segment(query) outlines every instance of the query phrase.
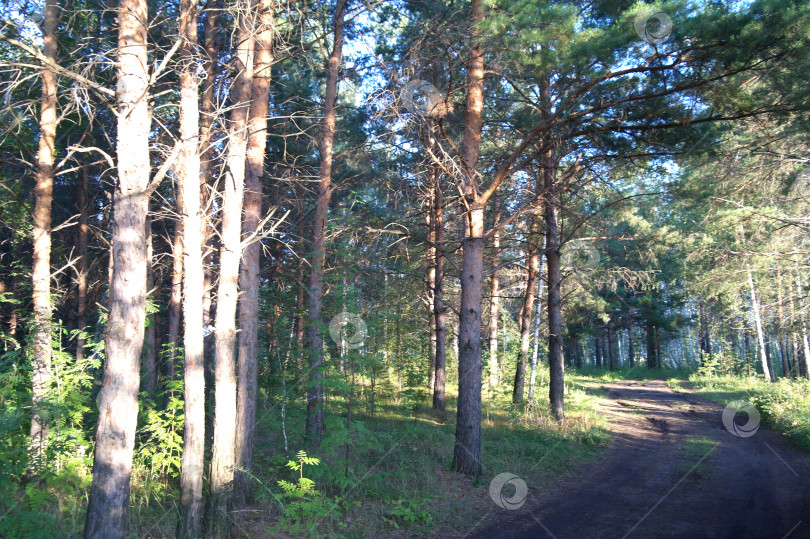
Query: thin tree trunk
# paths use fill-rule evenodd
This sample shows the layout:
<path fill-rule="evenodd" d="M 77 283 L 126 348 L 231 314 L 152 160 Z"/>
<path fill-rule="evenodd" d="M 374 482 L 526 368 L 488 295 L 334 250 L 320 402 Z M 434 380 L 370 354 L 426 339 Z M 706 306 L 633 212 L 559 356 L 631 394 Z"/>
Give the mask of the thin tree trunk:
<path fill-rule="evenodd" d="M 183 277 L 184 355 L 184 439 L 181 475 L 181 515 L 178 522 L 177 537 L 192 539 L 202 536 L 204 448 L 205 444 L 205 378 L 204 355 L 204 294 L 205 278 L 203 264 L 204 225 L 201 208 L 201 190 L 200 173 L 198 91 L 199 83 L 195 68 L 197 37 L 197 0 L 181 0 L 179 34 L 183 41 L 181 47 L 182 68 L 180 72 L 180 138 L 183 144 L 178 169 L 178 200 L 182 201 L 181 213 L 183 237 Z"/>
<path fill-rule="evenodd" d="M 769 358 L 769 354 L 766 346 L 761 317 L 759 303 L 757 302 L 752 273 L 749 265 L 747 268 L 747 274 L 750 288 L 752 309 L 753 311 L 761 353 L 761 358 L 763 370 L 767 381 L 771 382 L 772 380 Z"/>
<path fill-rule="evenodd" d="M 529 390 L 528 397 L 531 402 L 534 397 L 537 368 L 539 356 L 539 346 L 540 320 L 542 312 L 542 290 L 543 280 L 544 256 L 539 256 L 538 261 L 539 265 L 537 283 L 537 295 L 534 321 L 533 338 L 533 349 L 531 363 L 531 369 Z M 545 249 L 545 235 L 542 235 L 542 240 L 541 254 Z"/>
<path fill-rule="evenodd" d="M 433 311 L 435 322 L 436 346 L 434 391 L 433 396 L 433 408 L 440 411 L 445 410 L 446 360 L 446 310 L 443 300 L 444 259 L 443 250 L 444 231 L 443 198 L 441 179 L 437 172 L 433 202 L 433 216 L 434 239 L 436 246 L 436 270 L 433 297 L 434 302 Z"/>
<path fill-rule="evenodd" d="M 633 368 L 635 365 L 634 344 L 633 337 L 633 318 L 632 309 L 628 309 L 628 325 L 627 329 L 628 337 L 628 359 L 630 368 Z"/>
<path fill-rule="evenodd" d="M 500 312 L 500 286 L 498 273 L 498 269 L 493 269 L 490 278 L 490 293 L 491 297 L 490 306 L 489 335 L 489 385 L 491 389 L 497 388 L 499 375 L 498 363 L 498 328 Z M 500 262 L 500 234 L 496 232 L 493 236 L 492 249 L 493 268 L 497 268 Z M 501 217 L 500 198 L 497 194 L 493 196 L 493 213 L 494 215 L 493 226 L 497 228 Z"/>
<path fill-rule="evenodd" d="M 609 367 L 611 371 L 616 370 L 617 366 L 616 359 L 615 345 L 614 338 L 613 323 L 612 319 L 607 322 L 607 347 L 609 362 Z"/>
<path fill-rule="evenodd" d="M 426 251 L 426 292 L 429 314 L 429 321 L 428 326 L 430 347 L 429 352 L 429 389 L 432 393 L 435 389 L 436 341 L 435 300 L 434 296 L 436 273 L 437 252 L 435 242 L 435 215 L 435 184 L 438 179 L 436 166 L 429 173 L 428 181 L 432 188 L 429 197 L 429 206 L 426 213 L 426 223 L 428 244 Z"/>
<path fill-rule="evenodd" d="M 324 102 L 324 113 L 320 144 L 319 183 L 313 231 L 312 267 L 309 286 L 308 331 L 310 378 L 307 401 L 306 437 L 310 448 L 316 448 L 320 446 L 324 431 L 323 390 L 322 386 L 323 342 L 321 334 L 324 267 L 326 248 L 326 238 L 328 213 L 332 190 L 331 181 L 333 162 L 333 149 L 336 127 L 336 106 L 340 66 L 344 41 L 344 25 L 346 0 L 337 0 L 333 20 L 334 44 L 327 63 L 327 72 Z"/>
<path fill-rule="evenodd" d="M 156 332 L 156 319 L 154 314 L 147 314 L 147 318 L 144 336 L 144 342 L 142 352 L 142 362 L 141 391 L 152 393 L 157 386 L 157 377 L 158 371 L 157 367 Z M 154 294 L 154 273 L 152 268 L 153 262 L 153 236 L 152 232 L 151 219 L 147 214 L 146 222 L 147 260 L 147 294 Z M 151 301 L 156 301 L 152 296 Z"/>
<path fill-rule="evenodd" d="M 227 535 L 229 527 L 228 512 L 232 506 L 233 486 L 236 459 L 235 448 L 236 426 L 236 349 L 237 341 L 236 322 L 241 246 L 241 219 L 243 203 L 249 114 L 253 74 L 254 22 L 251 1 L 242 0 L 238 20 L 238 38 L 236 50 L 237 70 L 232 88 L 232 107 L 225 175 L 221 204 L 221 241 L 219 282 L 217 291 L 215 347 L 215 406 L 211 469 L 210 525 L 213 535 Z"/>
<path fill-rule="evenodd" d="M 513 403 L 523 403 L 526 373 L 531 341 L 531 320 L 534 309 L 535 295 L 540 264 L 539 260 L 540 256 L 534 243 L 529 238 L 526 249 L 529 256 L 526 273 L 526 285 L 523 305 L 520 312 L 520 345 L 513 390 Z M 536 227 L 536 219 L 532 216 L 528 227 L 529 235 L 533 235 Z"/>
<path fill-rule="evenodd" d="M 87 167 L 82 167 L 82 181 L 80 195 L 80 210 L 78 228 L 78 246 L 79 260 L 77 264 L 77 325 L 79 330 L 76 341 L 76 358 L 77 364 L 81 364 L 85 354 L 85 339 L 83 335 L 87 327 L 87 306 L 88 276 L 90 264 L 88 246 L 89 230 L 89 173 Z"/>
<path fill-rule="evenodd" d="M 239 337 L 236 450 L 237 467 L 240 471 L 236 471 L 236 500 L 239 505 L 252 501 L 251 481 L 247 473 L 252 472 L 255 422 L 258 388 L 258 333 L 261 243 L 255 240 L 244 248 L 240 278 L 241 300 L 239 311 Z M 259 20 L 255 41 L 254 72 L 247 153 L 247 169 L 244 198 L 243 235 L 245 239 L 258 232 L 262 211 L 262 183 L 267 135 L 267 119 L 269 103 L 272 61 L 273 23 L 273 0 L 260 0 L 257 7 Z"/>
<path fill-rule="evenodd" d="M 92 481 L 86 518 L 85 537 L 115 539 L 125 537 L 134 441 L 138 413 L 139 357 L 143 345 L 146 304 L 146 220 L 149 196 L 147 191 L 150 173 L 149 146 L 150 119 L 148 91 L 147 25 L 149 20 L 146 0 L 121 0 L 119 12 L 118 57 L 118 115 L 117 138 L 118 178 L 115 194 L 112 230 L 113 275 L 109 290 L 109 312 L 105 337 L 106 359 L 102 387 L 97 399 L 99 414 Z"/>
<path fill-rule="evenodd" d="M 32 415 L 30 432 L 29 471 L 33 472 L 42 464 L 49 429 L 39 412 L 39 403 L 47 399 L 52 381 L 51 366 L 52 347 L 51 340 L 51 322 L 52 312 L 50 286 L 51 222 L 51 212 L 53 197 L 55 144 L 57 121 L 57 81 L 54 71 L 44 69 L 42 73 L 42 85 L 39 145 L 37 159 L 33 237 L 32 295 L 33 303 L 34 325 L 32 389 Z M 55 64 L 57 60 L 57 30 L 60 9 L 56 0 L 45 0 L 43 55 Z"/>
<path fill-rule="evenodd" d="M 808 337 L 808 333 L 806 319 L 802 305 L 803 291 L 803 287 L 801 279 L 801 275 L 797 265 L 796 272 L 797 300 L 800 313 L 802 330 L 801 335 L 804 364 L 803 372 L 805 377 L 810 378 L 810 338 Z"/>
<path fill-rule="evenodd" d="M 542 156 L 545 195 L 543 199 L 546 225 L 546 248 L 545 253 L 547 262 L 548 286 L 547 298 L 548 304 L 549 344 L 549 351 L 550 385 L 549 390 L 550 406 L 553 416 L 559 421 L 564 420 L 564 406 L 563 402 L 564 384 L 564 367 L 562 353 L 562 346 L 561 275 L 558 218 L 559 199 L 556 190 L 556 166 L 553 150 L 549 150 Z"/>
<path fill-rule="evenodd" d="M 458 405 L 452 468 L 456 471 L 477 477 L 482 473 L 481 450 L 481 311 L 484 246 L 484 211 L 487 200 L 478 193 L 477 168 L 480 150 L 483 116 L 484 52 L 476 24 L 483 20 L 484 8 L 482 0 L 472 0 L 471 7 L 472 42 L 467 70 L 467 95 L 464 133 L 460 150 L 462 169 L 462 182 L 461 189 L 466 207 L 463 218 L 462 260 L 461 275 L 461 297 L 459 313 L 458 385 Z"/>
<path fill-rule="evenodd" d="M 601 326 L 594 337 L 595 361 L 597 367 L 600 368 L 602 367 L 602 359 L 603 353 L 602 351 L 601 328 Z"/>
<path fill-rule="evenodd" d="M 167 310 L 169 322 L 168 335 L 168 356 L 166 360 L 166 372 L 168 381 L 176 380 L 177 344 L 179 340 L 182 299 L 183 261 L 184 252 L 183 243 L 184 232 L 183 228 L 185 224 L 182 218 L 184 206 L 182 190 L 178 186 L 176 193 L 176 205 L 178 218 L 175 222 L 175 228 L 172 249 L 172 265 L 171 288 Z"/>
<path fill-rule="evenodd" d="M 647 320 L 646 329 L 647 360 L 647 366 L 652 369 L 657 367 L 656 362 L 655 336 L 656 332 L 654 324 Z"/>

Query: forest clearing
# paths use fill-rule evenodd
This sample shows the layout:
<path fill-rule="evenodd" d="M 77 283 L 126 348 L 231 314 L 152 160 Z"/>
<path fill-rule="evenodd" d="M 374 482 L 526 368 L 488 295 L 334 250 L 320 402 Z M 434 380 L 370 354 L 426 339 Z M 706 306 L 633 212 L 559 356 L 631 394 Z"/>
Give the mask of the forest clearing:
<path fill-rule="evenodd" d="M 543 0 L 4 0 L 0 16 L 0 538 L 265 537 L 810 537 L 810 85 L 810 3 L 797 0 L 550 1 Z"/>

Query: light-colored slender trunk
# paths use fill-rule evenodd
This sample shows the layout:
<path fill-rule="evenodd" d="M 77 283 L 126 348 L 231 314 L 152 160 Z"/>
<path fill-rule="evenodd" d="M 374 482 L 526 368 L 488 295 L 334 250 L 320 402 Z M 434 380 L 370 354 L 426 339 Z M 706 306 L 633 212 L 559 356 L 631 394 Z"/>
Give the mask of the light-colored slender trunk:
<path fill-rule="evenodd" d="M 237 382 L 236 367 L 238 282 L 241 256 L 241 220 L 243 203 L 249 116 L 253 71 L 255 13 L 249 0 L 241 0 L 237 20 L 236 72 L 232 87 L 232 103 L 225 171 L 221 201 L 221 240 L 219 281 L 217 291 L 215 331 L 215 404 L 211 468 L 210 524 L 213 535 L 227 535 L 229 528 L 228 512 L 232 505 L 236 459 L 235 451 Z"/>
<path fill-rule="evenodd" d="M 344 25 L 346 0 L 337 0 L 333 17 L 333 32 L 334 36 L 333 49 L 327 61 L 326 85 L 324 100 L 324 117 L 322 123 L 320 146 L 319 181 L 313 230 L 312 267 L 310 277 L 308 295 L 308 326 L 307 330 L 309 351 L 310 385 L 307 394 L 306 437 L 310 448 L 317 448 L 322 440 L 324 429 L 324 400 L 322 383 L 323 339 L 321 334 L 324 267 L 326 248 L 327 219 L 332 190 L 331 181 L 333 162 L 333 148 L 336 129 L 336 104 L 344 37 Z"/>
<path fill-rule="evenodd" d="M 32 389 L 32 415 L 30 433 L 29 472 L 33 472 L 42 465 L 49 429 L 39 412 L 39 403 L 47 399 L 52 381 L 51 366 L 52 353 L 51 334 L 51 322 L 52 312 L 50 288 L 51 214 L 53 195 L 55 147 L 57 120 L 57 81 L 54 71 L 46 69 L 42 71 L 42 85 L 39 147 L 37 157 L 37 170 L 34 196 L 35 200 L 33 236 L 33 263 L 32 270 L 34 327 Z M 59 8 L 56 0 L 46 0 L 45 9 L 43 55 L 53 63 L 57 62 L 57 27 L 59 19 Z"/>
<path fill-rule="evenodd" d="M 760 348 L 762 365 L 766 380 L 772 382 L 771 369 L 769 363 L 769 356 L 766 347 L 759 304 L 757 300 L 755 290 L 751 269 L 747 265 L 747 274 L 750 288 L 751 300 Z"/>
<path fill-rule="evenodd" d="M 175 222 L 174 238 L 172 244 L 172 265 L 171 288 L 168 305 L 168 356 L 166 360 L 166 374 L 169 381 L 176 380 L 177 350 L 180 333 L 180 328 L 182 301 L 183 271 L 183 238 L 185 222 L 183 218 L 184 212 L 183 191 L 178 187 L 175 193 L 178 218 Z"/>
<path fill-rule="evenodd" d="M 86 518 L 85 538 L 119 539 L 125 536 L 133 452 L 138 410 L 139 360 L 143 342 L 146 305 L 146 219 L 148 208 L 148 187 L 150 174 L 149 143 L 150 126 L 147 43 L 148 10 L 146 0 L 121 0 L 119 12 L 117 101 L 119 114 L 117 136 L 118 179 L 115 193 L 111 243 L 113 272 L 109 292 L 109 313 L 105 336 L 105 366 L 101 390 L 97 399 L 99 413 L 92 482 Z"/>
<path fill-rule="evenodd" d="M 533 335 L 533 349 L 531 363 L 531 368 L 529 390 L 528 395 L 529 401 L 533 401 L 535 391 L 537 368 L 539 357 L 540 333 L 540 321 L 543 310 L 542 301 L 543 273 L 545 257 L 540 255 L 539 260 L 539 266 L 537 284 L 537 295 L 535 311 Z M 541 254 L 545 249 L 545 235 L 542 235 L 541 243 L 542 241 Z"/>
<path fill-rule="evenodd" d="M 529 255 L 526 273 L 526 287 L 524 293 L 524 301 L 520 313 L 520 345 L 513 390 L 513 403 L 523 403 L 528 358 L 531 340 L 531 321 L 534 308 L 536 287 L 540 268 L 539 255 L 536 244 L 527 238 L 527 254 Z M 536 226 L 536 218 L 532 217 L 528 226 L 529 236 L 534 235 Z"/>
<path fill-rule="evenodd" d="M 801 337 L 803 349 L 804 363 L 804 376 L 810 379 L 810 338 L 808 335 L 806 316 L 802 307 L 803 301 L 803 287 L 801 277 L 798 266 L 797 265 L 796 272 L 797 300 L 799 307 L 802 328 Z"/>
<path fill-rule="evenodd" d="M 203 303 L 204 277 L 203 256 L 204 226 L 201 205 L 199 118 L 198 95 L 199 81 L 196 74 L 197 18 L 197 0 L 181 0 L 179 34 L 182 41 L 180 52 L 183 67 L 180 73 L 180 136 L 183 146 L 179 157 L 177 194 L 181 205 L 183 259 L 182 301 L 184 322 L 183 335 L 184 365 L 184 434 L 181 475 L 181 512 L 177 532 L 179 538 L 193 539 L 202 536 L 204 456 L 205 434 L 205 374 L 204 370 Z"/>
<path fill-rule="evenodd" d="M 237 466 L 235 490 L 237 504 L 241 505 L 252 500 L 251 480 L 247 474 L 252 471 L 255 422 L 258 387 L 258 331 L 261 242 L 253 241 L 246 246 L 243 253 L 240 280 L 241 297 L 239 311 L 239 334 L 236 452 Z M 266 144 L 272 61 L 273 23 L 273 0 L 260 0 L 257 6 L 259 19 L 255 42 L 253 83 L 249 125 L 242 233 L 245 240 L 258 233 L 262 214 L 262 182 Z"/>
<path fill-rule="evenodd" d="M 496 232 L 493 236 L 492 247 L 493 270 L 490 277 L 490 298 L 489 341 L 489 386 L 491 390 L 497 387 L 499 380 L 498 355 L 498 328 L 500 313 L 500 285 L 497 267 L 500 263 L 500 234 Z M 497 194 L 493 196 L 493 226 L 497 227 L 500 222 L 501 213 L 500 202 L 500 198 Z"/>

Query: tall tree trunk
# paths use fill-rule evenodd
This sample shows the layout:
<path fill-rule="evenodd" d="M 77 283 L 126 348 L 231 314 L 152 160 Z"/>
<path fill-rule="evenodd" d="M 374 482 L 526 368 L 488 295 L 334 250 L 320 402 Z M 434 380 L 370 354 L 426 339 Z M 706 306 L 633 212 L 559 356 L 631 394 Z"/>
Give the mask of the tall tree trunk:
<path fill-rule="evenodd" d="M 430 346 L 429 351 L 429 389 L 432 393 L 435 389 L 436 343 L 435 302 L 434 293 L 435 287 L 437 252 L 435 241 L 434 209 L 435 205 L 435 184 L 437 180 L 437 167 L 433 167 L 428 173 L 428 180 L 431 190 L 429 197 L 429 206 L 426 213 L 427 242 L 426 257 L 426 293 L 429 315 L 429 321 L 428 325 Z"/>
<path fill-rule="evenodd" d="M 172 264 L 171 287 L 168 305 L 168 317 L 169 321 L 168 336 L 168 356 L 166 360 L 166 372 L 168 381 L 176 380 L 177 344 L 179 340 L 181 311 L 182 304 L 183 260 L 184 252 L 183 241 L 185 224 L 182 218 L 184 209 L 183 192 L 178 186 L 176 193 L 176 207 L 179 218 L 175 221 L 174 238 L 172 244 Z"/>
<path fill-rule="evenodd" d="M 258 387 L 258 332 L 261 242 L 253 241 L 244 248 L 240 279 L 241 299 L 239 311 L 239 337 L 236 450 L 237 466 L 240 471 L 236 472 L 236 500 L 240 505 L 252 500 L 251 480 L 246 473 L 252 470 L 255 421 Z M 262 213 L 262 181 L 267 135 L 267 119 L 269 103 L 272 61 L 273 23 L 273 0 L 259 0 L 258 5 L 258 27 L 255 40 L 254 73 L 250 114 L 247 156 L 247 169 L 244 198 L 243 235 L 245 239 L 258 232 Z"/>
<path fill-rule="evenodd" d="M 783 291 L 783 281 L 781 272 L 777 271 L 775 276 L 777 287 L 778 326 L 778 340 L 781 362 L 782 360 L 783 375 L 789 378 L 791 375 L 791 367 L 789 359 L 789 350 L 788 337 L 785 329 L 786 323 L 783 304 L 784 300 Z"/>
<path fill-rule="evenodd" d="M 157 386 L 157 376 L 158 372 L 157 363 L 157 353 L 156 346 L 157 342 L 156 333 L 156 325 L 157 321 L 154 314 L 147 314 L 146 325 L 144 332 L 144 342 L 142 352 L 142 358 L 141 391 L 152 393 Z M 146 222 L 146 230 L 147 252 L 146 258 L 147 268 L 147 297 L 155 292 L 153 265 L 153 245 L 152 222 L 151 218 L 147 215 Z M 154 294 L 150 301 L 155 302 Z"/>
<path fill-rule="evenodd" d="M 321 333 L 324 267 L 326 247 L 326 238 L 328 213 L 332 190 L 331 181 L 333 162 L 333 149 L 336 127 L 336 105 L 340 66 L 344 40 L 344 27 L 346 0 L 337 0 L 333 20 L 334 45 L 327 63 L 327 72 L 324 102 L 324 115 L 320 143 L 319 184 L 313 230 L 312 268 L 309 285 L 308 331 L 310 378 L 307 399 L 306 437 L 310 448 L 318 448 L 323 436 L 324 422 L 322 376 L 323 352 L 323 341 Z"/>
<path fill-rule="evenodd" d="M 550 374 L 549 398 L 552 413 L 559 422 L 564 418 L 564 407 L 563 403 L 564 385 L 564 367 L 562 353 L 562 313 L 560 253 L 558 219 L 559 201 L 556 186 L 556 164 L 553 150 L 549 150 L 542 156 L 545 195 L 543 199 L 546 225 L 546 247 L 545 254 L 547 262 L 548 287 L 547 298 L 549 333 L 549 347 L 548 351 Z"/>
<path fill-rule="evenodd" d="M 89 171 L 86 166 L 82 168 L 82 179 L 79 204 L 80 210 L 78 228 L 78 249 L 79 259 L 77 263 L 77 326 L 79 330 L 76 340 L 76 362 L 81 364 L 85 353 L 85 339 L 83 335 L 87 327 L 87 301 L 89 268 L 90 264 L 88 247 L 89 231 L 89 212 L 90 208 L 89 191 Z"/>
<path fill-rule="evenodd" d="M 204 221 L 202 216 L 200 170 L 198 93 L 199 81 L 196 74 L 197 16 L 197 0 L 181 0 L 179 34 L 183 41 L 181 47 L 182 68 L 180 72 L 180 138 L 183 144 L 178 167 L 178 200 L 182 201 L 181 211 L 183 238 L 183 292 L 182 296 L 184 323 L 184 439 L 181 475 L 181 515 L 178 522 L 177 537 L 191 539 L 202 536 L 204 449 L 205 443 L 205 411 L 204 322 L 204 292 L 205 280 L 203 262 Z"/>
<path fill-rule="evenodd" d="M 628 309 L 628 325 L 627 329 L 628 339 L 628 359 L 630 368 L 633 368 L 635 365 L 634 344 L 633 337 L 633 318 L 632 309 Z"/>
<path fill-rule="evenodd" d="M 443 299 L 444 256 L 443 249 L 444 232 L 443 197 L 441 178 L 437 173 L 434 187 L 433 206 L 433 217 L 434 239 L 436 246 L 436 268 L 433 295 L 433 313 L 435 321 L 436 346 L 434 392 L 433 397 L 433 408 L 440 411 L 445 410 L 446 360 L 446 310 Z"/>
<path fill-rule="evenodd" d="M 118 181 L 116 186 L 111 240 L 113 274 L 109 290 L 109 312 L 105 338 L 106 359 L 102 387 L 97 399 L 99 414 L 92 481 L 86 518 L 85 538 L 123 538 L 125 533 L 133 450 L 138 411 L 139 359 L 143 344 L 146 303 L 146 220 L 149 196 L 147 191 L 150 173 L 149 146 L 150 119 L 148 91 L 147 25 L 149 20 L 146 0 L 121 0 L 119 12 L 117 99 L 118 103 L 117 134 Z"/>
<path fill-rule="evenodd" d="M 747 265 L 747 273 L 750 289 L 752 310 L 753 311 L 761 353 L 761 358 L 763 370 L 767 381 L 771 382 L 772 380 L 769 358 L 769 354 L 766 346 L 761 317 L 759 304 L 757 300 L 755 290 L 751 269 Z"/>
<path fill-rule="evenodd" d="M 602 358 L 603 354 L 602 349 L 601 326 L 594 337 L 595 361 L 597 367 L 600 368 L 602 367 Z"/>
<path fill-rule="evenodd" d="M 651 321 L 647 321 L 646 326 L 646 332 L 647 364 L 648 368 L 657 368 L 656 359 L 655 337 L 656 329 L 654 325 Z"/>
<path fill-rule="evenodd" d="M 539 272 L 540 258 L 537 247 L 531 239 L 527 237 L 527 244 L 526 249 L 529 256 L 526 273 L 526 285 L 523 305 L 520 312 L 520 345 L 513 390 L 513 403 L 523 403 L 526 373 L 531 340 L 531 322 L 535 299 L 535 292 Z M 536 226 L 536 218 L 532 217 L 528 227 L 530 237 L 534 235 Z"/>
<path fill-rule="evenodd" d="M 609 367 L 611 371 L 616 370 L 617 367 L 615 345 L 614 338 L 613 322 L 611 318 L 607 324 L 607 346 L 609 362 Z"/>
<path fill-rule="evenodd" d="M 42 463 L 49 429 L 39 412 L 39 403 L 47 399 L 51 384 L 51 358 L 52 354 L 51 335 L 51 322 L 52 312 L 50 288 L 51 212 L 53 196 L 55 145 L 57 118 L 57 85 L 56 74 L 46 68 L 42 73 L 42 85 L 39 145 L 37 159 L 33 237 L 33 263 L 32 270 L 34 327 L 32 389 L 32 415 L 30 432 L 29 471 L 34 472 Z M 43 55 L 52 63 L 57 63 L 57 30 L 60 9 L 56 0 L 46 0 L 45 9 Z"/>
<path fill-rule="evenodd" d="M 484 69 L 484 51 L 476 25 L 483 21 L 484 7 L 482 0 L 471 0 L 471 47 L 467 70 L 467 91 L 465 124 L 460 153 L 462 167 L 461 190 L 466 208 L 463 218 L 463 226 L 461 281 L 461 297 L 459 315 L 459 334 L 458 367 L 459 373 L 457 417 L 452 467 L 456 471 L 477 477 L 482 473 L 481 450 L 481 311 L 484 245 L 484 211 L 487 200 L 478 193 L 477 168 L 482 134 Z"/>
<path fill-rule="evenodd" d="M 803 288 L 800 271 L 797 264 L 796 271 L 796 276 L 797 298 L 800 313 L 802 330 L 801 335 L 804 365 L 803 371 L 805 377 L 810 378 L 810 338 L 808 334 L 806 318 L 802 307 L 803 301 Z"/>
<path fill-rule="evenodd" d="M 492 248 L 493 270 L 490 277 L 490 293 L 491 297 L 490 306 L 489 333 L 489 385 L 492 390 L 498 386 L 498 376 L 499 372 L 498 365 L 498 328 L 500 312 L 500 285 L 497 267 L 500 262 L 500 234 L 496 232 L 493 236 Z M 493 225 L 496 229 L 501 218 L 500 198 L 496 193 L 493 197 L 493 212 L 494 216 Z"/>
<path fill-rule="evenodd" d="M 542 290 L 544 261 L 545 257 L 541 255 L 537 257 L 539 265 L 537 280 L 537 295 L 534 320 L 533 339 L 533 349 L 531 363 L 531 368 L 529 390 L 528 397 L 531 402 L 534 397 L 537 368 L 539 356 L 539 344 L 540 322 L 542 311 Z M 541 254 L 545 249 L 545 236 L 543 233 L 542 238 Z"/>
<path fill-rule="evenodd" d="M 228 512 L 232 505 L 234 470 L 237 461 L 235 452 L 237 383 L 236 376 L 236 351 L 237 339 L 236 322 L 241 246 L 241 219 L 243 203 L 249 116 L 253 74 L 253 66 L 255 14 L 250 0 L 243 0 L 237 22 L 239 30 L 236 51 L 236 77 L 232 87 L 232 107 L 225 175 L 221 204 L 221 241 L 219 282 L 217 291 L 215 347 L 215 407 L 211 470 L 211 511 L 210 518 L 211 530 L 214 535 L 227 535 L 229 527 Z"/>

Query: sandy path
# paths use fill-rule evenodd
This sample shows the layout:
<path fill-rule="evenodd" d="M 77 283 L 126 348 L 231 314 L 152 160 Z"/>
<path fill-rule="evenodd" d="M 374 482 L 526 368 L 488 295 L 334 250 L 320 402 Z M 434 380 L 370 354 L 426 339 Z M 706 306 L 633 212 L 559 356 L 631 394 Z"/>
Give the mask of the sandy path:
<path fill-rule="evenodd" d="M 793 448 L 776 433 L 763 426 L 751 437 L 737 437 L 727 431 L 722 422 L 722 406 L 689 393 L 676 392 L 659 379 L 643 383 L 627 381 L 603 384 L 611 403 L 602 411 L 609 416 L 609 427 L 615 438 L 605 457 L 587 465 L 541 489 L 529 487 L 526 504 L 519 510 L 498 509 L 486 517 L 467 536 L 476 538 L 551 537 L 562 539 L 675 537 L 680 538 L 810 538 L 810 456 Z M 696 437 L 704 440 L 700 443 L 683 442 Z"/>

